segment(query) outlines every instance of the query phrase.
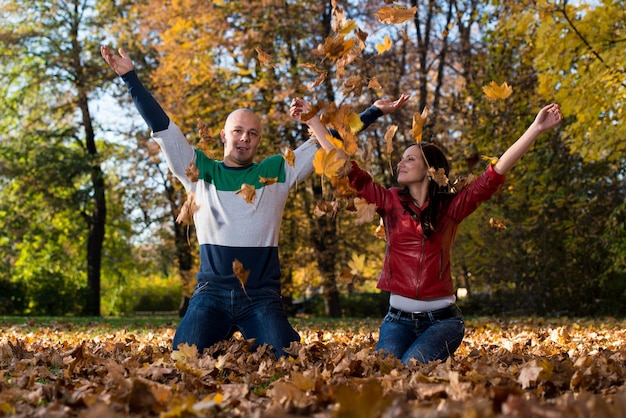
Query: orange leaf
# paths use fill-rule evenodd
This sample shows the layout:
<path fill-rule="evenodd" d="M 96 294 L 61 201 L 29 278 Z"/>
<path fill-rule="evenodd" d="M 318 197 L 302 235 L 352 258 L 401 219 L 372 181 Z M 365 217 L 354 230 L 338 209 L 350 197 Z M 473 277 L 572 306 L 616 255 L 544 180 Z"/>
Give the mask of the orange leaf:
<path fill-rule="evenodd" d="M 369 82 L 368 84 L 368 88 L 375 90 L 381 90 L 382 88 L 382 86 L 378 81 L 376 77 L 372 77 Z"/>
<path fill-rule="evenodd" d="M 238 194 L 243 197 L 246 202 L 250 204 L 254 202 L 256 195 L 256 191 L 254 186 L 252 185 L 246 184 L 244 183 L 239 190 L 234 193 Z"/>
<path fill-rule="evenodd" d="M 286 148 L 283 151 L 283 157 L 289 165 L 293 168 L 295 164 L 295 154 L 292 149 Z"/>
<path fill-rule="evenodd" d="M 266 177 L 259 176 L 259 181 L 267 186 L 271 185 L 277 182 L 278 178 L 279 177 L 268 178 L 264 178 Z"/>
<path fill-rule="evenodd" d="M 428 109 L 429 108 L 425 107 L 420 115 L 418 112 L 413 115 L 413 123 L 411 131 L 411 137 L 418 143 L 422 141 L 423 131 L 423 127 L 427 119 L 428 113 Z"/>
<path fill-rule="evenodd" d="M 255 50 L 257 53 L 258 58 L 261 65 L 261 66 L 265 66 L 267 65 L 271 67 L 275 67 L 275 66 L 272 62 L 272 56 L 262 51 L 260 48 L 256 47 Z"/>
<path fill-rule="evenodd" d="M 241 262 L 237 259 L 235 259 L 232 264 L 232 266 L 233 272 L 235 276 L 239 281 L 245 293 L 245 285 L 248 279 L 250 271 L 249 270 L 245 270 Z"/>

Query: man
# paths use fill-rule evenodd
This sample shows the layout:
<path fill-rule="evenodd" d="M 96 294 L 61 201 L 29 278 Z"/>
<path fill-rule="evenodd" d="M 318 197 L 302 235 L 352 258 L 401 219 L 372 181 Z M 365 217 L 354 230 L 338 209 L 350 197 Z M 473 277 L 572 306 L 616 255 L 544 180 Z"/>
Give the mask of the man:
<path fill-rule="evenodd" d="M 249 109 L 237 109 L 228 116 L 220 134 L 224 147 L 223 161 L 211 160 L 201 151 L 192 147 L 181 132 L 139 80 L 130 57 L 120 47 L 118 56 L 106 46 L 101 46 L 101 53 L 106 62 L 123 79 L 136 107 L 152 132 L 152 136 L 160 146 L 170 169 L 183 185 L 188 195 L 195 197 L 195 205 L 200 206 L 193 214 L 200 250 L 200 270 L 197 274 L 197 284 L 186 312 L 174 335 L 173 348 L 177 350 L 180 344 L 195 345 L 200 352 L 219 341 L 227 339 L 238 329 L 245 339 L 254 339 L 257 345 L 267 344 L 273 347 L 277 356 L 285 355 L 283 349 L 300 338 L 290 324 L 281 301 L 278 241 L 282 215 L 289 191 L 298 183 L 307 178 L 313 171 L 312 161 L 319 145 L 316 140 L 310 139 L 294 151 L 295 159 L 292 167 L 281 155 L 270 156 L 258 163 L 253 162 L 261 138 L 262 126 L 260 119 Z M 380 100 L 360 115 L 366 126 L 382 115 L 396 110 L 406 102 L 408 95 L 394 101 Z M 325 148 L 333 147 L 324 137 L 319 144 Z M 193 177 L 187 174 L 189 168 L 195 168 Z M 313 117 L 316 122 L 319 130 L 319 118 Z M 243 189 L 247 193 L 236 193 Z"/>

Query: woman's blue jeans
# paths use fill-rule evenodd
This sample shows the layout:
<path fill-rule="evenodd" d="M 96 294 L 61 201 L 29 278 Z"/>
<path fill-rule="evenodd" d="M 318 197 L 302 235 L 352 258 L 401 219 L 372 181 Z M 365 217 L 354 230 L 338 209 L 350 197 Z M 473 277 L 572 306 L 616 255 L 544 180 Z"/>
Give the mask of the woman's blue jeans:
<path fill-rule="evenodd" d="M 379 339 L 376 349 L 385 351 L 400 359 L 405 365 L 413 358 L 423 363 L 427 363 L 436 360 L 444 360 L 453 354 L 460 345 L 463 339 L 465 331 L 464 321 L 461 315 L 439 320 L 421 319 L 420 320 L 407 318 L 397 313 L 388 312 L 385 317 L 380 328 Z"/>
<path fill-rule="evenodd" d="M 195 345 L 200 353 L 217 342 L 230 338 L 235 331 L 240 331 L 244 339 L 255 339 L 254 347 L 267 344 L 274 348 L 275 354 L 279 357 L 285 355 L 283 348 L 289 347 L 291 342 L 299 341 L 300 337 L 290 324 L 278 291 L 271 289 L 247 289 L 245 294 L 243 289 L 222 289 L 206 283 L 197 286 L 189 302 L 189 306 L 183 318 L 176 331 L 173 342 L 173 349 L 177 349 L 180 344 Z"/>

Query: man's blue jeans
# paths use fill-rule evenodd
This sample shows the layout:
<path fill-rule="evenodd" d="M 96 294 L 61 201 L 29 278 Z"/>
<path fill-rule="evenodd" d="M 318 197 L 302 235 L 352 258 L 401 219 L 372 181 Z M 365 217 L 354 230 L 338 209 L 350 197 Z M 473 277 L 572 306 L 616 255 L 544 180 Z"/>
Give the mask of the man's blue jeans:
<path fill-rule="evenodd" d="M 413 358 L 423 363 L 436 360 L 445 360 L 456 351 L 463 339 L 465 331 L 464 321 L 461 315 L 445 319 L 412 319 L 390 311 L 386 315 L 380 328 L 379 339 L 376 349 L 385 351 L 400 359 L 404 364 L 408 364 L 409 360 Z"/>
<path fill-rule="evenodd" d="M 240 331 L 244 339 L 255 339 L 255 347 L 266 343 L 273 347 L 275 352 L 278 357 L 285 355 L 283 349 L 289 346 L 291 342 L 300 340 L 300 336 L 290 324 L 278 291 L 271 289 L 247 289 L 245 294 L 243 289 L 224 289 L 205 283 L 197 286 L 189 302 L 189 306 L 183 318 L 176 331 L 173 342 L 173 349 L 177 349 L 180 344 L 186 343 L 190 345 L 195 344 L 201 354 L 206 348 L 220 341 L 230 338 L 236 330 Z"/>

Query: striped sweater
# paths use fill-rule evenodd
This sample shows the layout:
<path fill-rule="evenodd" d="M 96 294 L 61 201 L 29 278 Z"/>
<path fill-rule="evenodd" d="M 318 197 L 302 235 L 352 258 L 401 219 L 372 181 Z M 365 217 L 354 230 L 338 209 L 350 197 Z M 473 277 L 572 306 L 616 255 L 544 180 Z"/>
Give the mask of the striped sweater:
<path fill-rule="evenodd" d="M 134 70 L 121 76 L 139 112 L 152 132 L 152 136 L 160 146 L 170 169 L 183 185 L 187 193 L 193 192 L 199 209 L 193 216 L 200 248 L 200 269 L 196 276 L 198 284 L 208 283 L 227 289 L 237 289 L 242 286 L 233 271 L 233 261 L 237 259 L 250 274 L 245 285 L 248 289 L 261 288 L 280 289 L 280 269 L 278 251 L 279 234 L 284 207 L 290 190 L 309 176 L 313 171 L 312 161 L 319 146 L 314 139 L 310 139 L 295 150 L 295 160 L 293 168 L 281 155 L 273 155 L 249 166 L 240 168 L 228 167 L 221 161 L 208 158 L 203 152 L 191 146 L 177 125 L 171 121 L 157 102 L 141 83 Z M 383 114 L 379 109 L 373 106 L 360 114 L 365 128 Z M 256 194 L 253 202 L 249 203 L 240 195 L 236 194 L 243 184 L 254 185 Z M 200 172 L 197 181 L 190 181 L 185 170 L 193 161 Z M 265 185 L 260 178 L 275 179 L 274 183 Z"/>

